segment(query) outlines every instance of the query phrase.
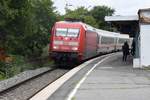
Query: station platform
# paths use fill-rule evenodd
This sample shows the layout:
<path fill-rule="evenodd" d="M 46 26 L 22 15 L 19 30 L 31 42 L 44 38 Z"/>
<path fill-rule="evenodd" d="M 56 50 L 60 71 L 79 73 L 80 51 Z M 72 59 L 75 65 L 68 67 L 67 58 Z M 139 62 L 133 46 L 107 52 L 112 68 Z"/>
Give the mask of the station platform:
<path fill-rule="evenodd" d="M 73 97 L 74 99 L 72 100 L 149 100 L 150 98 L 150 71 L 149 73 L 146 71 L 139 69 L 133 69 L 132 66 L 132 58 L 130 58 L 126 61 L 128 62 L 122 62 L 122 57 L 120 53 L 115 56 L 113 56 L 108 59 L 96 67 L 89 75 L 77 90 L 77 91 Z"/>
<path fill-rule="evenodd" d="M 134 69 L 132 63 L 132 56 L 128 57 L 127 61 L 125 62 L 122 61 L 122 54 L 120 51 L 119 53 L 111 54 L 108 56 L 99 57 L 98 59 L 94 60 L 88 64 L 73 76 L 66 82 L 56 91 L 46 100 L 149 100 L 150 98 L 150 72 L 149 70 L 139 69 Z"/>
<path fill-rule="evenodd" d="M 128 62 L 122 62 L 122 57 L 121 53 L 120 53 L 115 56 L 113 56 L 108 59 L 96 67 L 88 76 L 77 90 L 77 92 L 73 95 L 71 100 L 149 100 L 150 98 L 150 72 L 145 71 L 140 69 L 133 69 L 132 66 L 132 57 L 129 57 L 127 61 Z"/>

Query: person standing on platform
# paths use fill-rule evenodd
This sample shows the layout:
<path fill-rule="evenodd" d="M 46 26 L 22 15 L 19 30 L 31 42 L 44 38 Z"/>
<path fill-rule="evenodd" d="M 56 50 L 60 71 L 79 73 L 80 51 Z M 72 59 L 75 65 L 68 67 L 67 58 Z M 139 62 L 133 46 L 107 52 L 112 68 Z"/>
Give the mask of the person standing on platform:
<path fill-rule="evenodd" d="M 127 40 L 122 47 L 123 56 L 122 60 L 125 61 L 127 60 L 127 56 L 129 55 L 129 46 Z"/>
<path fill-rule="evenodd" d="M 135 54 L 135 39 L 133 39 L 131 49 L 131 53 L 133 57 Z"/>

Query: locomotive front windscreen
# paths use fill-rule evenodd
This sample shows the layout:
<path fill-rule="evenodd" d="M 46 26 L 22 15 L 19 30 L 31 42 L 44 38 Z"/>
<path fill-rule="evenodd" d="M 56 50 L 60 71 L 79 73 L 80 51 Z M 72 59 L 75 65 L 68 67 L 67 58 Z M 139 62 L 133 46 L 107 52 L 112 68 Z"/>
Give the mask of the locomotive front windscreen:
<path fill-rule="evenodd" d="M 67 34 L 67 28 L 57 28 L 56 31 L 56 36 L 66 36 Z"/>
<path fill-rule="evenodd" d="M 68 29 L 68 33 L 67 36 L 70 37 L 78 37 L 79 31 L 79 29 Z"/>
<path fill-rule="evenodd" d="M 79 31 L 79 29 L 75 28 L 67 28 L 69 29 L 65 28 L 57 28 L 56 31 L 56 36 L 63 36 L 74 37 L 78 37 Z"/>

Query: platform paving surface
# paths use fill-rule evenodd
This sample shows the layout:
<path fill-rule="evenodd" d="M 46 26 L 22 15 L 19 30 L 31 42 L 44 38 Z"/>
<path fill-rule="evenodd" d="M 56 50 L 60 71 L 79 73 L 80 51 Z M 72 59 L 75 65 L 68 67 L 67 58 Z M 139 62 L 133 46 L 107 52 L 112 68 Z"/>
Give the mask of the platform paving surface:
<path fill-rule="evenodd" d="M 80 87 L 77 92 L 73 98 L 73 100 L 150 100 L 150 71 L 146 70 L 138 69 L 133 69 L 132 66 L 132 60 L 130 56 L 127 61 L 128 62 L 122 62 L 122 55 L 123 54 L 119 53 L 114 56 L 110 57 L 107 61 L 105 61 L 101 64 L 97 66 L 87 78 L 84 82 Z"/>
<path fill-rule="evenodd" d="M 112 56 L 111 56 L 106 60 L 102 63 L 97 66 L 88 76 L 77 90 L 77 91 L 70 100 L 150 100 L 150 70 L 138 69 L 133 69 L 132 64 L 132 57 L 128 57 L 127 62 L 122 62 L 122 53 L 117 53 Z M 70 94 L 74 89 L 86 73 L 97 63 L 103 59 L 104 58 L 100 58 L 88 65 L 80 71 L 70 79 L 57 90 L 53 95 L 48 98 L 48 100 L 68 100 L 68 98 Z"/>

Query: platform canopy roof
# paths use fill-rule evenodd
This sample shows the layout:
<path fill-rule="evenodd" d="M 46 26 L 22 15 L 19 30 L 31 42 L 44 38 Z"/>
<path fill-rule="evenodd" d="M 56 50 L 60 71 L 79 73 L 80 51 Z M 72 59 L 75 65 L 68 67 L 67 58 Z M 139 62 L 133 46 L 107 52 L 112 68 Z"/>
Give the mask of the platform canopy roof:
<path fill-rule="evenodd" d="M 105 17 L 105 21 L 110 22 L 112 27 L 116 27 L 117 31 L 118 31 L 122 34 L 128 34 L 131 36 L 129 37 L 134 37 L 138 30 L 139 24 L 138 26 L 139 20 L 139 18 L 138 13 L 137 15 L 129 16 L 119 16 L 121 15 L 113 16 L 107 16 Z"/>
<path fill-rule="evenodd" d="M 139 19 L 138 15 L 130 16 L 123 16 L 117 15 L 119 16 L 107 16 L 105 17 L 105 21 L 111 22 L 114 21 L 138 21 Z"/>

